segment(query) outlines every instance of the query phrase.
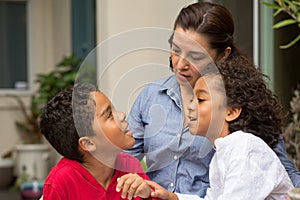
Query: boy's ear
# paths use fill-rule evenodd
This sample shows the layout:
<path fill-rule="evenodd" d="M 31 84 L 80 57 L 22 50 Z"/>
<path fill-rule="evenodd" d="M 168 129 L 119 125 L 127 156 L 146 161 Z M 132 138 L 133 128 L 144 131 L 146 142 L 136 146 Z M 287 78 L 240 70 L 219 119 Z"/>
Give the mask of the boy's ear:
<path fill-rule="evenodd" d="M 84 151 L 86 151 L 91 152 L 96 150 L 96 145 L 94 143 L 89 137 L 85 136 L 80 138 L 79 137 L 78 143 L 80 148 Z"/>
<path fill-rule="evenodd" d="M 227 107 L 225 120 L 228 122 L 232 121 L 238 118 L 242 110 L 241 106 L 240 108 L 237 108 Z"/>

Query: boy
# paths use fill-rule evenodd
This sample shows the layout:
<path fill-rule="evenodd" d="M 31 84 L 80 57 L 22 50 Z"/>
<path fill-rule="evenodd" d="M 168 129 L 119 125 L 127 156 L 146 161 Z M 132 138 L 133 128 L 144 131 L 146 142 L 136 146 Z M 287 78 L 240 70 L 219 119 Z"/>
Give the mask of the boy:
<path fill-rule="evenodd" d="M 96 90 L 94 86 L 90 84 L 75 84 L 74 87 L 65 90 L 57 94 L 45 107 L 41 116 L 40 127 L 42 133 L 49 142 L 63 157 L 58 163 L 50 172 L 45 182 L 43 192 L 43 199 L 68 200 L 85 199 L 89 200 L 106 199 L 114 200 L 125 199 L 128 191 L 127 199 L 131 199 L 133 194 L 140 196 L 133 199 L 148 198 L 150 195 L 151 189 L 144 179 L 150 180 L 144 173 L 138 160 L 127 154 L 119 152 L 134 145 L 134 139 L 130 130 L 128 130 L 128 124 L 125 120 L 125 114 L 115 110 L 110 101 L 102 92 Z M 130 188 L 126 188 L 121 193 L 116 187 L 118 178 L 124 175 L 134 177 Z"/>

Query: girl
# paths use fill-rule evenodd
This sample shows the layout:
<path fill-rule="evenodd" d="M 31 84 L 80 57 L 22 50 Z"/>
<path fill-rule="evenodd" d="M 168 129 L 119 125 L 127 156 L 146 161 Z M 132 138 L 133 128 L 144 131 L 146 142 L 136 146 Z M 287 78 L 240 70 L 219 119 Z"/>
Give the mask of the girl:
<path fill-rule="evenodd" d="M 194 97 L 189 107 L 188 123 L 191 133 L 208 138 L 216 151 L 211 162 L 209 172 L 210 187 L 208 189 L 204 199 L 245 199 L 243 200 L 276 199 L 281 200 L 287 198 L 287 192 L 294 187 L 289 177 L 279 159 L 271 148 L 277 145 L 281 131 L 282 121 L 283 117 L 282 112 L 282 107 L 279 103 L 277 98 L 267 87 L 264 81 L 262 73 L 253 66 L 242 61 L 241 57 L 236 58 L 218 65 L 217 67 L 210 65 L 201 73 L 202 75 L 195 84 L 194 91 Z M 163 199 L 200 199 L 199 197 L 188 195 L 171 193 L 165 190 L 154 183 L 151 184 L 156 189 L 151 195 Z"/>

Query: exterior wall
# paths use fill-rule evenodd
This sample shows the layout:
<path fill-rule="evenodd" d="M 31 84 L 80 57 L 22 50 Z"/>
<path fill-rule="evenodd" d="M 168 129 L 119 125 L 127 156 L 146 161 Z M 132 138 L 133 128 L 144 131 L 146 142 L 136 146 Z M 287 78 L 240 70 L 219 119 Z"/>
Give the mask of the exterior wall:
<path fill-rule="evenodd" d="M 168 40 L 171 34 L 175 19 L 181 8 L 195 1 L 189 0 L 150 0 L 105 0 L 96 2 L 97 18 L 96 16 L 97 32 L 97 42 L 99 50 L 107 42 L 113 44 L 104 50 L 108 57 L 112 56 L 113 58 L 103 66 L 103 56 L 99 58 L 98 67 L 100 73 L 98 73 L 98 83 L 99 87 L 112 101 L 116 108 L 124 112 L 128 113 L 133 102 L 138 94 L 145 84 L 158 79 L 172 73 L 169 68 L 169 47 Z M 144 39 L 145 47 L 138 49 L 131 48 L 130 40 L 131 38 L 133 43 L 143 42 L 137 33 L 136 38 L 125 35 L 129 35 L 137 29 L 142 30 L 148 27 L 154 27 L 166 29 L 170 33 L 151 38 L 152 35 Z M 147 48 L 147 45 L 155 44 L 159 41 L 164 49 L 154 48 Z M 115 41 L 119 38 L 123 38 L 114 47 Z M 121 48 L 127 49 L 124 52 L 116 53 Z"/>

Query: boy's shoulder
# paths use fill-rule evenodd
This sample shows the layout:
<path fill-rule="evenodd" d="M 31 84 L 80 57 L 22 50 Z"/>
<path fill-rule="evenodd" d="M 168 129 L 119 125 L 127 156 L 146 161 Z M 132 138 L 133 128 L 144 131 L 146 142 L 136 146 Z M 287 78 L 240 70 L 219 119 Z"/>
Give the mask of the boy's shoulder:
<path fill-rule="evenodd" d="M 65 158 L 62 158 L 50 171 L 50 172 L 47 177 L 46 182 L 47 183 L 51 183 L 69 181 L 69 179 L 73 179 L 75 178 L 74 175 L 82 174 L 86 174 L 86 170 L 82 167 L 80 163 L 74 160 L 69 159 Z"/>
<path fill-rule="evenodd" d="M 78 165 L 80 165 L 80 163 L 74 160 L 68 159 L 63 157 L 63 158 L 60 159 L 55 166 L 51 169 L 50 173 L 64 173 L 62 172 L 67 171 L 74 168 L 78 168 L 77 164 Z"/>

